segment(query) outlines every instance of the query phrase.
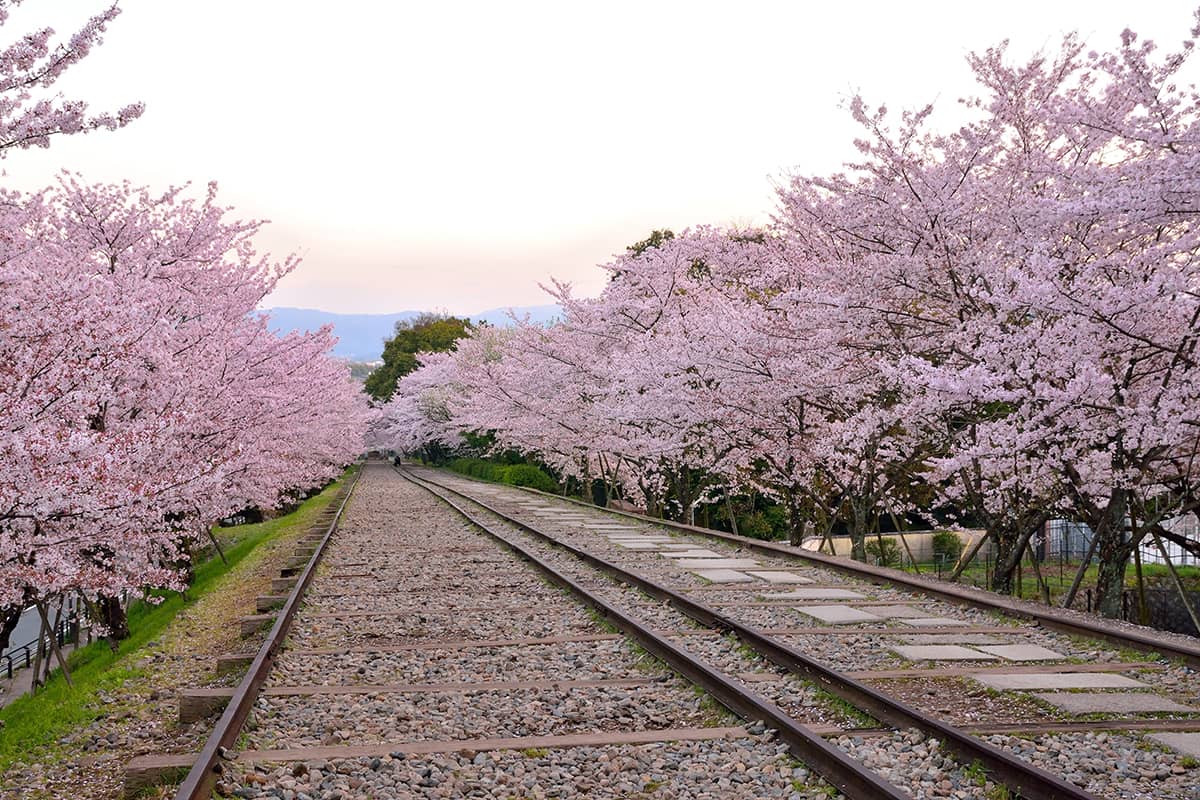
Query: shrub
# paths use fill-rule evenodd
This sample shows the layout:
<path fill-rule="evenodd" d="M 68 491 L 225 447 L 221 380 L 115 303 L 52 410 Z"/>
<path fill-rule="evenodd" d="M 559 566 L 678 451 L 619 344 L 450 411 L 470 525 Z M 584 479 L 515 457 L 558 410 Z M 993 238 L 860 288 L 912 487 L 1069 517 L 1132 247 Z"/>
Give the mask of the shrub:
<path fill-rule="evenodd" d="M 900 547 L 894 539 L 888 538 L 876 538 L 869 540 L 866 544 L 866 551 L 870 559 L 882 566 L 896 567 L 901 565 L 901 558 Z"/>
<path fill-rule="evenodd" d="M 772 523 L 762 511 L 755 511 L 738 517 L 738 524 L 739 534 L 750 538 L 763 539 L 773 539 L 774 529 Z"/>
<path fill-rule="evenodd" d="M 536 466 L 531 464 L 518 464 L 501 468 L 505 474 L 500 480 L 505 483 L 518 486 L 524 486 L 552 493 L 557 492 L 558 487 L 553 478 Z"/>
<path fill-rule="evenodd" d="M 932 537 L 932 548 L 935 560 L 944 563 L 957 561 L 963 550 L 963 544 L 961 538 L 952 531 L 936 531 Z"/>
<path fill-rule="evenodd" d="M 553 478 L 535 465 L 529 464 L 502 465 L 476 458 L 459 458 L 448 464 L 451 470 L 483 480 L 504 483 L 511 485 L 529 487 L 553 493 L 559 489 Z"/>

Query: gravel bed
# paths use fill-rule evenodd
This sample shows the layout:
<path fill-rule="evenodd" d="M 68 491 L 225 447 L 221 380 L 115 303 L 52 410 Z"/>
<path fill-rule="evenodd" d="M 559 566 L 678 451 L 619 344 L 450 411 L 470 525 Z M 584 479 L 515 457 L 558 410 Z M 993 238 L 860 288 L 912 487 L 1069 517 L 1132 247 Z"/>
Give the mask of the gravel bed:
<path fill-rule="evenodd" d="M 724 607 L 717 610 L 734 620 L 750 626 L 762 629 L 798 629 L 808 627 L 827 627 L 828 623 L 803 613 L 800 605 L 792 606 L 781 604 L 772 606 Z M 888 621 L 870 622 L 871 627 L 888 626 Z"/>
<path fill-rule="evenodd" d="M 533 574 L 523 575 L 506 571 L 479 571 L 471 576 L 471 588 L 478 593 L 512 593 L 520 595 L 553 588 L 545 581 Z M 379 574 L 368 577 L 362 577 L 330 579 L 322 583 L 315 582 L 307 597 L 320 599 L 331 596 L 379 595 L 381 585 L 393 586 L 394 577 L 390 575 Z M 462 578 L 457 575 L 450 577 L 427 574 L 425 582 L 420 585 L 389 588 L 383 591 L 406 594 L 418 601 L 423 597 L 429 602 L 462 591 Z"/>
<path fill-rule="evenodd" d="M 778 706 L 794 719 L 809 725 L 826 725 L 846 729 L 866 727 L 880 727 L 879 723 L 867 716 L 832 698 L 813 684 L 790 674 L 772 674 L 765 680 L 760 678 L 765 676 L 760 672 L 757 680 L 743 682 L 747 688 Z"/>
<path fill-rule="evenodd" d="M 247 746 L 260 749 L 641 730 L 731 724 L 731 716 L 624 640 L 525 646 L 419 649 L 312 656 L 294 653 L 297 648 L 384 647 L 447 640 L 513 639 L 608 632 L 582 606 L 546 584 L 527 566 L 498 547 L 492 555 L 474 549 L 490 540 L 462 526 L 438 500 L 386 471 L 372 469 L 349 508 L 342 534 L 332 544 L 331 562 L 313 584 L 317 596 L 303 609 L 269 682 L 274 685 L 342 685 L 537 680 L 651 679 L 649 684 L 632 687 L 569 687 L 471 692 L 389 693 L 259 698 L 246 733 Z M 828 796 L 821 787 L 799 792 L 793 785 L 796 774 L 808 775 L 765 736 L 741 740 L 561 750 L 551 756 L 542 751 L 353 760 L 241 772 L 238 782 L 227 778 L 221 793 L 249 797 L 265 793 L 285 800 L 430 796 L 443 797 L 626 797 L 648 789 L 657 797 L 751 798 L 781 797 L 798 800 Z M 596 582 L 595 574 L 561 551 L 546 550 L 564 570 Z M 644 598 L 599 579 L 609 594 L 644 606 Z M 366 610 L 382 612 L 358 618 L 313 617 L 322 612 Z M 678 625 L 678 613 L 657 607 L 646 613 L 661 613 Z M 428 555 L 411 549 L 415 541 L 429 548 Z M 333 577 L 370 572 L 371 578 Z"/>
<path fill-rule="evenodd" d="M 1200 704 L 1200 670 L 1177 664 L 1161 661 L 1157 662 L 1164 665 L 1166 669 L 1150 671 L 1135 671 L 1128 673 L 1130 676 L 1161 688 L 1176 697 L 1181 703 Z"/>
<path fill-rule="evenodd" d="M 1151 741 L 1136 736 L 1089 732 L 1046 735 L 1030 738 L 996 735 L 985 737 L 987 741 L 1057 774 L 1096 795 L 1114 800 L 1197 799 L 1200 795 L 1200 772 L 1194 759 L 1190 760 Z"/>
<path fill-rule="evenodd" d="M 461 752 L 441 755 L 350 759 L 279 765 L 262 765 L 255 771 L 239 765 L 232 776 L 218 787 L 224 794 L 250 798 L 268 796 L 291 800 L 305 797 L 326 800 L 397 800 L 418 796 L 428 798 L 619 798 L 642 797 L 669 800 L 754 800 L 782 797 L 786 800 L 827 800 L 841 796 L 797 763 L 767 735 L 734 740 L 662 743 L 635 746 L 587 747 L 546 751 Z"/>
<path fill-rule="evenodd" d="M 601 687 L 508 690 L 465 693 L 448 692 L 307 697 L 298 702 L 298 698 L 265 696 L 255 702 L 255 724 L 247 726 L 248 741 L 253 749 L 277 749 L 325 745 L 369 744 L 384 741 L 415 741 L 556 735 L 596 731 L 655 730 L 676 727 L 705 727 L 713 716 L 706 704 L 681 681 L 668 677 L 667 682 L 627 688 Z"/>
<path fill-rule="evenodd" d="M 306 619 L 300 614 L 288 639 L 292 646 L 306 648 L 387 646 L 425 641 L 505 639 L 592 634 L 605 632 L 582 608 L 557 606 L 553 608 L 516 610 L 510 609 L 498 614 L 484 611 L 449 613 L 432 608 L 420 614 L 406 613 L 390 613 L 380 616 Z"/>
<path fill-rule="evenodd" d="M 968 726 L 986 723 L 1045 723 L 1059 720 L 1061 715 L 1053 712 L 1026 694 L 1018 692 L 994 692 L 965 677 L 929 677 L 880 680 L 865 680 L 867 684 L 886 693 L 890 696 L 953 725 Z"/>
<path fill-rule="evenodd" d="M 868 634 L 820 634 L 816 635 L 780 635 L 775 638 L 823 664 L 833 666 L 846 671 L 896 669 L 903 667 L 906 663 L 884 646 L 884 637 Z"/>
<path fill-rule="evenodd" d="M 731 635 L 723 635 L 713 630 L 690 635 L 669 637 L 672 642 L 730 676 L 756 672 L 776 674 L 776 667 L 763 659 L 757 654 L 742 646 L 738 640 Z"/>
<path fill-rule="evenodd" d="M 890 782 L 910 792 L 914 798 L 944 798 L 992 800 L 998 796 L 998 787 L 980 775 L 965 770 L 936 739 L 927 739 L 917 730 L 895 732 L 889 736 L 864 737 L 847 735 L 831 740 L 834 744 Z"/>
<path fill-rule="evenodd" d="M 473 613 L 489 607 L 487 597 L 481 596 L 470 597 L 466 596 L 457 597 L 441 595 L 413 594 L 400 590 L 365 594 L 329 596 L 312 599 L 305 603 L 303 611 L 314 613 L 326 613 L 350 611 L 388 611 L 427 614 L 429 606 L 435 604 L 438 610 Z M 504 594 L 516 598 L 517 605 L 508 605 L 516 611 L 526 607 L 561 602 L 563 595 L 547 586 L 543 585 L 536 589 L 525 590 L 520 593 L 509 591 Z M 496 601 L 489 606 L 494 613 L 501 610 L 504 604 Z"/>
<path fill-rule="evenodd" d="M 318 685 L 403 684 L 514 680 L 592 680 L 646 676 L 647 670 L 624 640 L 569 642 L 550 645 L 459 649 L 414 650 L 392 653 L 353 653 L 315 657 L 284 652 L 277 662 L 269 682 L 273 685 Z"/>

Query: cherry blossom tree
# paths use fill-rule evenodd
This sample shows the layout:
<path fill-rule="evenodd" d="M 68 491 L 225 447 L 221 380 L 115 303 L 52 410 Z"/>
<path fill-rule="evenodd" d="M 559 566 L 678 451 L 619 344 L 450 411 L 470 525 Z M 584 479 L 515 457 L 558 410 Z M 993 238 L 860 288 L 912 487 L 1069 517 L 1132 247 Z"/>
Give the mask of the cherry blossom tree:
<path fill-rule="evenodd" d="M 597 299 L 576 299 L 567 285 L 550 288 L 566 312 L 561 325 L 476 335 L 452 357 L 456 384 L 445 407 L 459 429 L 493 429 L 506 444 L 543 453 L 566 470 L 633 484 L 691 510 L 714 488 L 751 484 L 787 504 L 796 540 L 811 522 L 840 521 L 851 535 L 855 558 L 865 557 L 865 539 L 883 514 L 916 511 L 984 525 L 999 549 L 998 583 L 1004 588 L 1041 523 L 1061 513 L 1087 522 L 1096 533 L 1101 611 L 1116 614 L 1126 561 L 1145 536 L 1170 535 L 1165 519 L 1196 509 L 1197 306 L 1196 238 L 1200 172 L 1197 92 L 1180 82 L 1198 33 L 1165 55 L 1127 30 L 1114 52 L 1090 51 L 1073 35 L 1056 50 L 1014 66 L 1004 46 L 970 57 L 981 94 L 962 103 L 969 120 L 947 133 L 934 129 L 932 107 L 894 116 L 855 97 L 849 109 L 863 128 L 859 161 L 831 176 L 797 176 L 782 186 L 773 224 L 752 233 L 703 228 L 649 238 L 605 267 L 611 279 Z"/>
<path fill-rule="evenodd" d="M 157 196 L 128 186 L 90 186 L 68 176 L 58 188 L 33 198 L 11 198 L 0 247 L 0 279 L 4 306 L 0 321 L 0 404 L 6 409 L 0 433 L 0 601 L 11 605 L 76 590 L 99 599 L 107 621 L 119 631 L 122 622 L 112 598 L 149 587 L 182 588 L 180 568 L 213 522 L 251 504 L 276 505 L 290 493 L 334 476 L 360 449 L 367 406 L 342 365 L 327 357 L 334 342 L 329 330 L 277 337 L 253 309 L 295 262 L 276 263 L 255 254 L 252 241 L 261 223 L 230 221 L 215 201 L 215 186 L 201 202 L 176 189 Z"/>
<path fill-rule="evenodd" d="M 141 103 L 130 104 L 117 111 L 89 115 L 87 104 L 79 100 L 68 100 L 52 90 L 53 84 L 99 45 L 108 26 L 121 12 L 114 2 L 109 8 L 93 16 L 77 31 L 65 41 L 56 41 L 54 29 L 46 27 L 22 35 L 15 41 L 0 49 L 0 156 L 7 155 L 10 150 L 49 146 L 51 139 L 60 135 L 80 133 L 103 129 L 114 130 L 127 124 L 141 115 L 144 109 Z M 8 21 L 12 9 L 20 0 L 1 0 L 0 5 L 0 28 Z"/>

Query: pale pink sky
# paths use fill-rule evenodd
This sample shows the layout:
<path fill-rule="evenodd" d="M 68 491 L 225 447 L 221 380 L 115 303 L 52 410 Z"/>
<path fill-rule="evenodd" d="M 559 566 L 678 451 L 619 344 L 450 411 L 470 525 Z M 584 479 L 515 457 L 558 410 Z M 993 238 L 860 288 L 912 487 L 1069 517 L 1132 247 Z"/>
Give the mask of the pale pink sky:
<path fill-rule="evenodd" d="M 574 282 L 583 295 L 599 291 L 604 275 L 594 267 L 655 228 L 765 220 L 772 208 L 771 179 L 787 171 L 829 172 L 852 155 L 853 130 L 838 102 L 856 90 L 895 109 L 937 101 L 952 120 L 955 99 L 972 89 L 964 55 L 1009 37 L 1022 57 L 1077 28 L 1096 47 L 1111 48 L 1126 25 L 1172 49 L 1192 26 L 1189 3 L 1018 0 L 1004 3 L 926 2 L 506 2 L 436 3 L 276 0 L 126 1 L 104 44 L 62 83 L 67 95 L 88 98 L 97 110 L 143 99 L 147 114 L 122 132 L 64 139 L 46 151 L 19 153 L 5 161 L 5 185 L 33 189 L 68 167 L 95 181 L 124 179 L 152 185 L 218 180 L 224 201 L 245 216 L 271 219 L 262 248 L 305 257 L 268 303 L 364 313 L 435 307 L 465 314 L 491 307 L 547 303 L 537 284 L 552 275 Z M 65 32 L 105 0 L 29 0 L 0 33 L 7 40 L 44 20 Z"/>

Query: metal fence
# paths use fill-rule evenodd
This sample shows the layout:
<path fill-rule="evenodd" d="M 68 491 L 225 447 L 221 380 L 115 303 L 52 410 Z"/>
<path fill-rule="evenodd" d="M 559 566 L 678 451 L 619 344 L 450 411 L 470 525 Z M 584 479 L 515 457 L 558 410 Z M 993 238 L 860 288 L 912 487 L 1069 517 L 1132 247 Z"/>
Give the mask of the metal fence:
<path fill-rule="evenodd" d="M 16 671 L 30 666 L 39 650 L 44 658 L 50 649 L 50 637 L 46 635 L 21 645 L 11 646 L 0 658 L 0 670 L 8 679 L 12 679 Z M 59 620 L 53 633 L 57 646 L 61 648 L 68 643 L 78 643 L 80 624 L 78 616 L 74 614 Z"/>
<path fill-rule="evenodd" d="M 1061 519 L 1047 521 L 1035 546 L 1035 553 L 1040 561 L 1063 560 L 1077 563 L 1086 558 L 1091 546 L 1093 532 L 1087 524 Z M 1163 525 L 1167 530 L 1192 540 L 1200 540 L 1200 520 L 1190 514 L 1184 517 L 1169 521 Z M 1164 539 L 1163 544 L 1174 566 L 1200 566 L 1200 559 L 1178 545 Z M 1166 562 L 1153 539 L 1146 539 L 1139 545 L 1139 553 L 1143 563 L 1162 564 Z"/>
<path fill-rule="evenodd" d="M 1173 589 L 1153 589 L 1147 588 L 1145 592 L 1146 607 L 1144 616 L 1140 606 L 1139 593 L 1134 589 L 1124 590 L 1122 597 L 1122 616 L 1127 621 L 1139 624 L 1145 624 L 1156 629 L 1195 636 L 1200 636 L 1200 632 L 1193 622 L 1177 591 Z M 1188 592 L 1189 599 L 1194 608 L 1200 607 L 1200 592 Z"/>

